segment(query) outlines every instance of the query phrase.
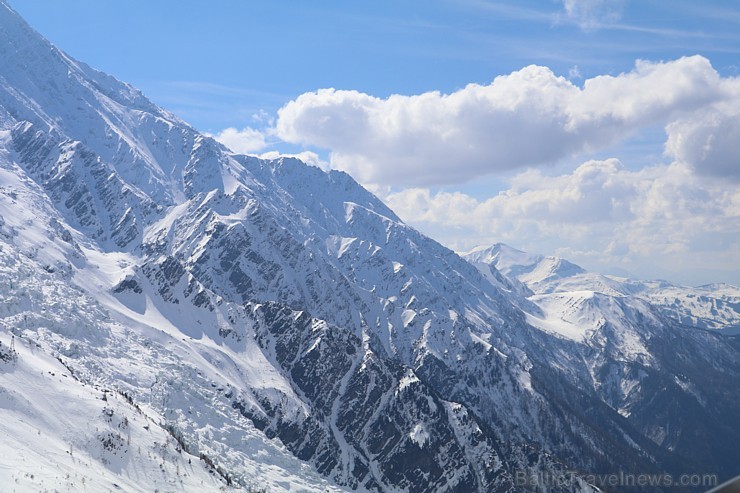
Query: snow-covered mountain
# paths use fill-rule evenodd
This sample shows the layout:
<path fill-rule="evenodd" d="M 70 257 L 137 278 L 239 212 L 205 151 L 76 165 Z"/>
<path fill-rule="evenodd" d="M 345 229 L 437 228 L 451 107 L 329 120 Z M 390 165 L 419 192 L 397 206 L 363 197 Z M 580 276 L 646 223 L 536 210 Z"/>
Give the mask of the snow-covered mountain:
<path fill-rule="evenodd" d="M 686 326 L 707 329 L 717 329 L 724 333 L 735 334 L 740 328 L 740 288 L 722 283 L 711 284 L 697 287 L 680 286 L 666 281 L 646 281 L 603 275 L 588 271 L 562 258 L 528 254 L 504 244 L 499 243 L 491 246 L 477 248 L 463 255 L 472 262 L 491 265 L 510 279 L 517 280 L 533 293 L 540 294 L 579 291 L 592 291 L 611 296 L 632 296 L 642 298 L 661 310 L 666 315 Z"/>
<path fill-rule="evenodd" d="M 601 398 L 656 443 L 689 458 L 716 454 L 717 449 L 729 450 L 729 443 L 712 437 L 723 428 L 737 437 L 725 420 L 738 405 L 733 397 L 722 409 L 709 410 L 724 399 L 718 395 L 711 396 L 719 374 L 710 375 L 727 364 L 736 365 L 737 355 L 728 354 L 730 360 L 710 362 L 707 348 L 720 340 L 722 345 L 738 347 L 738 339 L 733 330 L 738 322 L 737 288 L 726 285 L 713 285 L 696 288 L 681 287 L 662 281 L 637 281 L 592 273 L 564 259 L 528 254 L 504 244 L 475 248 L 463 256 L 485 274 L 492 270 L 500 273 L 519 292 L 528 292 L 529 307 L 523 306 L 529 324 L 554 336 L 577 343 L 591 371 L 595 390 L 601 394 Z M 707 411 L 715 415 L 716 423 L 711 424 L 698 417 Z M 686 339 L 707 340 L 707 346 L 686 344 Z M 692 351 L 701 351 L 706 355 L 697 359 Z M 720 455 L 714 455 L 713 465 L 723 460 Z M 694 441 L 686 440 L 688 428 Z M 611 353 L 611 361 L 604 358 Z M 701 443 L 701 451 L 695 449 Z"/>
<path fill-rule="evenodd" d="M 265 490 L 272 491 L 597 491 L 586 475 L 632 471 L 647 473 L 716 472 L 722 479 L 737 472 L 740 361 L 737 346 L 715 333 L 688 329 L 642 298 L 593 293 L 574 302 L 566 330 L 532 289 L 489 263 L 474 265 L 410 227 L 344 172 L 324 172 L 294 159 L 265 160 L 237 155 L 152 103 L 133 88 L 70 58 L 47 42 L 0 0 L 0 342 L 0 413 L 3 426 L 2 456 L 17 453 L 12 467 L 0 468 L 0 481 L 26 491 L 78 491 L 81 483 L 91 491 L 152 491 Z M 565 278 L 573 264 L 552 267 Z M 536 484 L 535 479 L 555 477 L 557 484 Z"/>

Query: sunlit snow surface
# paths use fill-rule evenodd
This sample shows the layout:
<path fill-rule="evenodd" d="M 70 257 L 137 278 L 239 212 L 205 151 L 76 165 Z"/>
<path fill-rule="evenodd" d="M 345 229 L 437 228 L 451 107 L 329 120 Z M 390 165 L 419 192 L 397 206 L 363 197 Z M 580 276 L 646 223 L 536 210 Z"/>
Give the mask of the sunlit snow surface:
<path fill-rule="evenodd" d="M 66 467 L 83 464 L 91 473 L 81 491 L 141 491 L 205 491 L 239 486 L 280 491 L 338 491 L 334 483 L 386 491 L 511 491 L 513 471 L 536 473 L 621 465 L 625 459 L 641 467 L 673 462 L 669 451 L 686 443 L 676 431 L 701 426 L 717 441 L 736 439 L 731 430 L 711 428 L 740 409 L 730 389 L 739 374 L 735 349 L 706 331 L 687 330 L 665 315 L 671 302 L 656 306 L 636 294 L 654 292 L 649 285 L 592 275 L 564 260 L 518 254 L 504 266 L 494 247 L 469 262 L 410 227 L 347 174 L 310 167 L 294 159 L 265 160 L 235 154 L 154 105 L 133 88 L 70 59 L 30 29 L 0 1 L 0 173 L 0 338 L 5 355 L 14 335 L 19 360 L 2 363 L 2 412 L 9 439 L 0 453 L 13 457 L 13 468 L 0 467 L 0 484 L 17 484 L 17 491 L 79 490 L 84 471 Z M 657 416 L 662 398 L 699 409 L 688 426 L 682 416 Z M 594 491 L 581 478 L 551 493 Z M 655 341 L 684 349 L 683 359 L 656 349 Z M 730 300 L 717 309 L 716 323 L 732 316 Z M 679 304 L 691 314 L 707 304 Z M 701 288 L 734 297 L 732 288 Z M 692 458 L 699 463 L 712 452 L 703 450 Z"/>
<path fill-rule="evenodd" d="M 204 313 L 175 311 L 163 315 L 148 293 L 143 293 L 140 313 L 112 297 L 109 289 L 126 274 L 133 259 L 127 254 L 105 252 L 63 241 L 52 225 L 57 215 L 31 181 L 23 179 L 23 173 L 5 160 L 0 168 L 0 218 L 0 233 L 5 239 L 0 250 L 0 340 L 8 348 L 14 333 L 18 362 L 0 364 L 0 425 L 2 432 L 0 455 L 6 458 L 0 472 L 0 484 L 16 486 L 16 491 L 45 491 L 47 487 L 61 491 L 109 491 L 116 484 L 129 491 L 215 491 L 226 486 L 199 458 L 200 453 L 217 458 L 217 463 L 244 485 L 266 487 L 276 491 L 339 491 L 286 451 L 279 442 L 269 440 L 246 419 L 235 421 L 226 393 L 242 393 L 246 386 L 290 393 L 290 387 L 253 343 L 230 347 L 217 343 L 203 332 L 186 337 L 175 325 L 185 320 L 212 327 L 216 321 L 204 319 Z M 181 451 L 172 435 L 160 426 L 166 421 L 178 423 L 177 411 L 189 414 L 180 431 L 203 440 L 188 452 Z M 78 374 L 72 374 L 57 358 L 64 362 L 74 359 Z M 118 391 L 133 397 L 134 407 Z"/>
<path fill-rule="evenodd" d="M 740 329 L 740 288 L 725 284 L 713 284 L 696 287 L 679 286 L 665 281 L 644 281 L 603 275 L 587 271 L 563 259 L 526 253 L 503 244 L 498 244 L 488 247 L 479 247 L 463 255 L 476 265 L 491 265 L 510 278 L 518 281 L 535 295 L 528 298 L 543 309 L 543 315 L 529 314 L 529 319 L 536 326 L 575 340 L 581 340 L 587 333 L 593 316 L 583 312 L 595 303 L 594 296 L 620 298 L 623 303 L 634 303 L 630 298 L 638 298 L 655 306 L 668 316 L 687 326 L 705 329 L 716 329 L 733 333 Z"/>

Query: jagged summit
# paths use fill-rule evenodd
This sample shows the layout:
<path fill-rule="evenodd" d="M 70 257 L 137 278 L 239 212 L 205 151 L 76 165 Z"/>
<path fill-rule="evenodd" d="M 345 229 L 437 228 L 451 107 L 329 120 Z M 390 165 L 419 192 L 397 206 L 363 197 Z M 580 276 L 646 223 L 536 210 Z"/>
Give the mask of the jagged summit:
<path fill-rule="evenodd" d="M 104 165 L 109 167 L 129 186 L 146 195 L 157 204 L 167 206 L 181 201 L 188 188 L 187 179 L 194 174 L 193 163 L 197 153 L 204 154 L 207 147 L 220 148 L 213 140 L 203 137 L 177 117 L 155 105 L 133 87 L 75 60 L 54 46 L 29 26 L 5 3 L 0 6 L 0 63 L 3 68 L 0 78 L 0 106 L 3 110 L 0 128 L 26 134 L 32 133 L 44 136 L 44 143 L 38 142 L 39 147 L 59 146 L 75 140 Z"/>
<path fill-rule="evenodd" d="M 495 243 L 492 245 L 482 245 L 460 254 L 465 258 L 472 262 L 481 262 L 489 264 L 495 264 L 499 270 L 506 271 L 508 266 L 516 266 L 519 268 L 526 268 L 533 265 L 542 260 L 543 256 L 539 255 L 532 255 L 503 243 Z"/>
<path fill-rule="evenodd" d="M 511 277 L 516 278 L 528 285 L 540 284 L 557 279 L 561 279 L 582 274 L 586 272 L 583 268 L 564 259 L 552 256 L 533 255 L 514 248 L 502 243 L 497 243 L 489 247 L 483 246 L 475 248 L 461 255 L 468 260 L 475 263 L 479 262 L 491 265 L 505 275 Z"/>
<path fill-rule="evenodd" d="M 0 59 L 3 65 L 2 80 L 28 102 L 32 103 L 27 113 L 46 122 L 49 130 L 73 123 L 69 118 L 74 110 L 81 111 L 85 109 L 82 103 L 76 109 L 63 104 L 69 95 L 79 96 L 77 85 L 87 88 L 91 96 L 97 96 L 96 103 L 90 109 L 98 110 L 106 101 L 98 97 L 103 94 L 122 107 L 151 113 L 179 121 L 175 116 L 156 107 L 137 89 L 71 58 L 52 44 L 27 24 L 4 0 L 0 5 Z M 19 113 L 15 119 L 29 119 Z M 92 100 L 85 98 L 84 103 L 90 104 Z"/>

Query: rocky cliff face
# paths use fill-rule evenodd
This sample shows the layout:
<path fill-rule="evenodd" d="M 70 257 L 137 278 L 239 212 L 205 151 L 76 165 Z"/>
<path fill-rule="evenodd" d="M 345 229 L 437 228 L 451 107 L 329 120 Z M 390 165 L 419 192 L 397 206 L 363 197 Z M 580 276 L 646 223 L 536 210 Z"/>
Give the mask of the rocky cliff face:
<path fill-rule="evenodd" d="M 464 255 L 484 273 L 491 267 L 506 273 L 519 291 L 528 291 L 527 299 L 535 306 L 524 307 L 528 322 L 539 329 L 573 342 L 590 376 L 590 382 L 602 401 L 620 413 L 644 437 L 676 456 L 672 460 L 687 470 L 737 469 L 727 461 L 726 452 L 739 437 L 733 429 L 723 427 L 727 417 L 735 414 L 739 403 L 735 396 L 718 389 L 725 385 L 715 383 L 727 377 L 726 370 L 737 371 L 737 339 L 731 331 L 737 315 L 732 308 L 736 288 L 725 285 L 685 288 L 662 281 L 648 282 L 610 277 L 592 273 L 562 259 L 531 255 L 500 244 Z"/>
<path fill-rule="evenodd" d="M 146 100 L 138 91 L 73 60 L 49 44 L 0 1 L 0 236 L 3 268 L 9 284 L 3 288 L 2 329 L 59 358 L 82 382 L 106 385 L 153 414 L 178 444 L 218 472 L 226 488 L 249 488 L 263 480 L 272 489 L 352 489 L 378 491 L 596 491 L 578 474 L 714 471 L 725 477 L 737 472 L 738 455 L 730 449 L 740 406 L 734 391 L 740 372 L 737 348 L 713 333 L 686 330 L 643 299 L 600 295 L 542 300 L 513 276 L 507 277 L 490 264 L 476 266 L 411 228 L 345 173 L 320 171 L 293 159 L 264 160 L 235 154 Z M 566 477 L 555 486 L 522 484 L 517 477 Z M 717 446 L 691 450 L 687 444 L 698 439 Z M 130 478 L 135 472 L 123 465 L 110 473 Z"/>

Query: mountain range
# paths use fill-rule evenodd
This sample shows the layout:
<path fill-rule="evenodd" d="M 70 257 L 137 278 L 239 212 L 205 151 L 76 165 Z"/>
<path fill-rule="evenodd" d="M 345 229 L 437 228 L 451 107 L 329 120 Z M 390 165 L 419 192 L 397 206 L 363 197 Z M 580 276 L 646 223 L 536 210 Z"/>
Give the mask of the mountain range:
<path fill-rule="evenodd" d="M 236 154 L 151 102 L 136 89 L 69 57 L 28 26 L 4 1 L 0 0 L 0 350 L 1 482 L 19 491 L 286 491 L 588 492 L 615 489 L 598 481 L 603 474 L 715 474 L 719 481 L 740 473 L 740 394 L 740 345 L 737 338 L 739 289 L 724 284 L 687 289 L 664 282 L 642 282 L 592 274 L 562 259 L 529 255 L 499 244 L 460 256 L 409 226 L 345 172 L 321 170 L 289 157 L 270 160 Z M 625 491 L 690 491 L 690 485 L 626 486 Z"/>

